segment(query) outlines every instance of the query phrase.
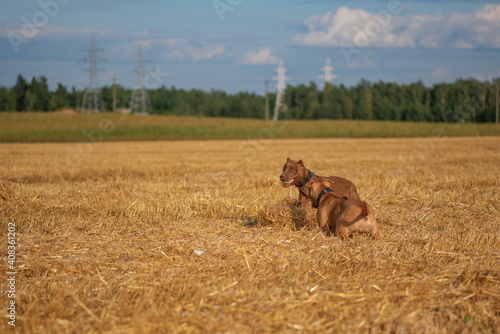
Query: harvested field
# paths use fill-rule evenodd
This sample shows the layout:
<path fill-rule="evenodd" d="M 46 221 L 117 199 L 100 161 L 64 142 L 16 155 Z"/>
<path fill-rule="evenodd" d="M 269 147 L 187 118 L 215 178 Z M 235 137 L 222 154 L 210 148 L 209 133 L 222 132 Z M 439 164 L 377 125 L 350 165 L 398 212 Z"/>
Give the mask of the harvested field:
<path fill-rule="evenodd" d="M 253 142 L 239 141 L 126 142 L 55 144 L 0 144 L 0 185 L 1 271 L 7 276 L 7 223 L 16 223 L 16 327 L 7 324 L 8 287 L 4 279 L 0 290 L 0 332 L 39 333 L 271 333 L 351 333 L 497 333 L 500 326 L 500 137 L 385 139 L 279 139 Z M 313 209 L 304 212 L 296 207 L 297 189 L 283 189 L 278 178 L 287 156 L 302 160 L 318 175 L 340 175 L 356 183 L 361 198 L 370 203 L 376 212 L 382 237 L 378 242 L 361 234 L 344 243 L 317 230 Z"/>

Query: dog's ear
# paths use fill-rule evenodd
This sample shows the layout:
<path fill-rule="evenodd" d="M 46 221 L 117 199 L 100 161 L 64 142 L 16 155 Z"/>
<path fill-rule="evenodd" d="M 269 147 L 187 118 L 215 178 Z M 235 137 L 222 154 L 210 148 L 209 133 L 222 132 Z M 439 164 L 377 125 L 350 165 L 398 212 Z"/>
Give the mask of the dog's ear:
<path fill-rule="evenodd" d="M 304 166 L 304 164 L 302 160 L 299 160 L 298 163 L 302 166 Z"/>
<path fill-rule="evenodd" d="M 288 158 L 287 156 L 287 162 L 291 161 L 290 160 L 289 156 Z"/>

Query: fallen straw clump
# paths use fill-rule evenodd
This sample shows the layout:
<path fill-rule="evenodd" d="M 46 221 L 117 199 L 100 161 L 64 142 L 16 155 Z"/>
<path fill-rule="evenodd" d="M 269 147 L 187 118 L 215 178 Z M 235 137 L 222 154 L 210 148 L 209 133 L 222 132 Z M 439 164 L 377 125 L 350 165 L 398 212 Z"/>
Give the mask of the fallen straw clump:
<path fill-rule="evenodd" d="M 299 201 L 296 199 L 286 198 L 276 202 L 270 201 L 264 204 L 262 209 L 258 213 L 258 221 L 265 226 L 272 226 L 288 228 L 294 231 L 297 231 L 306 228 L 311 229 L 317 227 L 316 218 L 316 214 L 315 210 L 304 210 L 299 207 Z"/>

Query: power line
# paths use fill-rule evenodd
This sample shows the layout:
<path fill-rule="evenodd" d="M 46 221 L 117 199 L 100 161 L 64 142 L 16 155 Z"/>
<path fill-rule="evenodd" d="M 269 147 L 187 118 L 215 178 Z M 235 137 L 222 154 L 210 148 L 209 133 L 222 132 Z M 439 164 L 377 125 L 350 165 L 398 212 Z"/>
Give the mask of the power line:
<path fill-rule="evenodd" d="M 114 75 L 113 78 L 113 112 L 116 112 L 116 75 Z"/>
<path fill-rule="evenodd" d="M 268 81 L 266 78 L 265 83 L 265 120 L 268 121 L 269 119 L 269 104 L 268 87 Z"/>
<path fill-rule="evenodd" d="M 130 106 L 131 112 L 137 114 L 146 115 L 151 112 L 151 105 L 149 97 L 145 88 L 145 77 L 146 71 L 145 64 L 147 60 L 146 59 L 143 54 L 141 45 L 139 45 L 137 59 L 136 64 L 136 81 L 135 85 L 130 102 Z"/>
<path fill-rule="evenodd" d="M 103 61 L 106 59 L 97 57 L 97 53 L 105 50 L 96 47 L 94 35 L 92 34 L 89 48 L 85 50 L 90 55 L 82 60 L 89 63 L 89 68 L 85 71 L 89 71 L 89 81 L 87 86 L 83 97 L 81 110 L 85 113 L 96 113 L 104 111 L 104 105 L 100 89 L 98 85 L 98 81 L 97 72 L 101 70 L 97 66 L 98 61 Z"/>
<path fill-rule="evenodd" d="M 284 66 L 283 59 L 280 59 L 279 62 L 277 70 L 274 72 L 277 72 L 277 76 L 272 79 L 277 81 L 277 91 L 276 102 L 274 110 L 273 121 L 276 121 L 278 118 L 278 114 L 280 110 L 286 108 L 286 107 L 283 103 L 282 98 L 283 100 L 283 94 L 286 88 L 286 80 L 290 80 L 290 78 L 286 77 L 286 73 L 287 71 Z"/>
<path fill-rule="evenodd" d="M 334 75 L 333 72 L 335 70 L 333 66 L 331 66 L 330 59 L 329 57 L 326 57 L 325 64 L 323 68 L 320 69 L 323 71 L 323 75 L 321 75 L 317 78 L 323 79 L 324 84 L 329 83 L 333 83 L 331 82 L 335 79 L 338 79 L 338 76 Z"/>

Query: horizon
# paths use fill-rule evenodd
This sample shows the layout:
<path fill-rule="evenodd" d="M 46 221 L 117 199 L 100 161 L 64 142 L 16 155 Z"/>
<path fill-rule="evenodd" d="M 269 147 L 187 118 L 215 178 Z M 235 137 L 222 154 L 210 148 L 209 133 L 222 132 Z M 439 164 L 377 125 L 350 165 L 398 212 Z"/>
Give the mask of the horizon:
<path fill-rule="evenodd" d="M 460 77 L 451 82 L 438 82 L 431 85 L 427 85 L 420 80 L 406 83 L 399 83 L 392 81 L 385 81 L 381 80 L 375 81 L 370 81 L 362 78 L 356 83 L 352 85 L 346 85 L 333 82 L 332 85 L 335 87 L 340 87 L 342 86 L 347 89 L 353 89 L 363 81 L 365 81 L 373 85 L 378 83 L 391 84 L 395 84 L 399 86 L 415 84 L 420 82 L 428 89 L 432 89 L 436 86 L 442 84 L 453 85 L 459 80 L 468 81 L 468 80 L 487 83 L 494 86 L 496 81 L 500 81 L 500 77 L 491 77 L 491 79 L 482 81 L 473 77 L 463 78 L 465 77 Z M 213 88 L 207 90 L 196 88 L 181 88 L 174 85 L 170 86 L 164 85 L 152 88 L 145 87 L 146 90 L 155 90 L 163 88 L 167 90 L 181 90 L 186 91 L 197 90 L 209 94 L 213 91 L 217 91 L 225 93 L 229 95 L 236 95 L 240 93 L 251 94 L 262 97 L 266 96 L 264 91 L 262 94 L 252 91 L 243 91 L 229 92 Z M 315 83 L 319 91 L 323 90 L 320 84 L 311 80 L 310 82 L 299 83 L 295 85 L 286 84 L 295 88 L 302 84 L 308 87 L 313 83 Z M 75 88 L 76 92 L 84 92 L 87 87 L 77 88 L 74 86 L 69 86 L 57 81 L 56 85 L 61 84 L 66 88 L 68 92 L 71 92 L 72 88 Z M 50 78 L 42 74 L 41 76 L 23 77 L 29 86 L 34 77 L 37 81 L 42 77 L 46 78 L 49 83 Z M 116 82 L 117 87 L 132 91 L 135 87 L 126 87 Z M 100 85 L 99 89 L 107 88 L 108 89 L 113 87 L 113 83 L 109 84 Z M 16 82 L 9 86 L 1 85 L 0 86 L 1 87 L 11 88 L 15 86 Z M 271 90 L 267 93 L 276 95 L 276 91 Z M 57 87 L 53 89 L 49 88 L 50 92 L 54 93 Z"/>

